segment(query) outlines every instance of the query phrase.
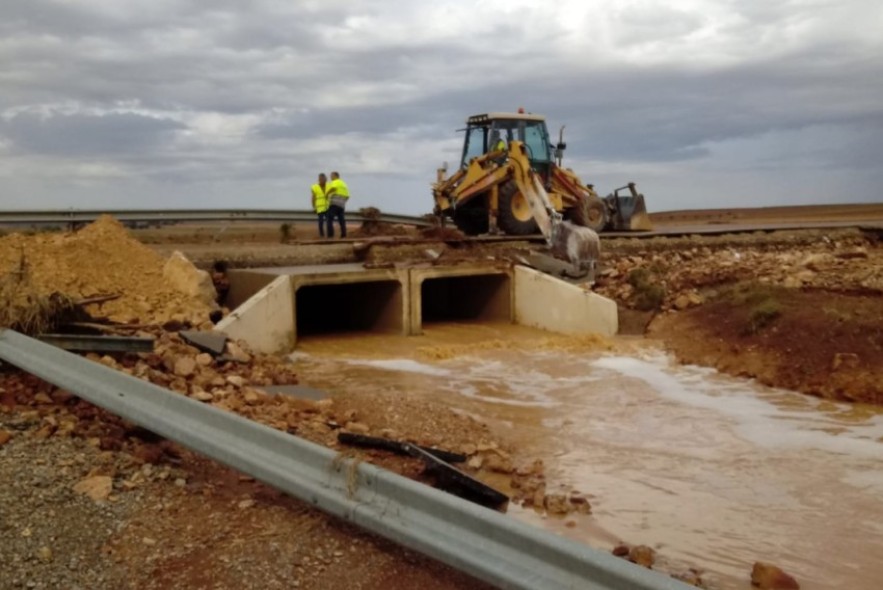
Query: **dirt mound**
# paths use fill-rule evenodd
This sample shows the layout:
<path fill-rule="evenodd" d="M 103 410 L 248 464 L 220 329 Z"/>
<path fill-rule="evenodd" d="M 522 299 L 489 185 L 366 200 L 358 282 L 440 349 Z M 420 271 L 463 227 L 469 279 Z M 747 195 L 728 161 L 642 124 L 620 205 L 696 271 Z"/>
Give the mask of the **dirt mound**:
<path fill-rule="evenodd" d="M 650 326 L 651 335 L 662 337 L 681 362 L 715 367 L 721 371 L 738 376 L 753 377 L 767 385 L 795 390 L 830 399 L 883 405 L 883 299 L 876 295 L 861 295 L 791 289 L 748 283 L 725 291 L 705 305 L 684 312 L 659 316 Z"/>
<path fill-rule="evenodd" d="M 92 306 L 90 312 L 116 321 L 138 323 L 162 323 L 172 319 L 199 324 L 207 321 L 212 306 L 201 302 L 169 285 L 163 278 L 164 260 L 152 250 L 131 237 L 121 224 L 109 216 L 104 216 L 77 233 L 52 233 L 33 235 L 13 234 L 0 238 L 0 278 L 19 273 L 24 264 L 27 268 L 31 296 L 47 298 L 56 293 L 74 299 L 79 299 L 108 294 L 120 294 L 119 298 Z"/>
<path fill-rule="evenodd" d="M 414 230 L 406 226 L 386 222 L 381 220 L 382 212 L 378 209 L 374 207 L 366 207 L 358 210 L 358 213 L 365 219 L 358 228 L 351 232 L 352 236 L 357 237 L 389 236 L 406 235 L 412 235 Z"/>

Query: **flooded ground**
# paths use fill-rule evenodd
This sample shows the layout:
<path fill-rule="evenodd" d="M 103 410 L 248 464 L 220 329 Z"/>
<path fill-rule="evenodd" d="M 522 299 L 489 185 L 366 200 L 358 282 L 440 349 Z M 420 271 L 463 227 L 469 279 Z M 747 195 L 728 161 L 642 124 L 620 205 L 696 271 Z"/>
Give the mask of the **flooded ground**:
<path fill-rule="evenodd" d="M 569 339 L 510 325 L 433 325 L 423 337 L 408 338 L 373 335 L 312 338 L 301 343 L 295 356 L 303 384 L 335 394 L 388 390 L 445 400 L 454 410 L 482 417 L 517 448 L 519 456 L 544 458 L 550 487 L 586 491 L 594 508 L 589 517 L 545 518 L 529 510 L 511 508 L 513 516 L 609 551 L 618 540 L 655 547 L 664 568 L 700 567 L 715 588 L 748 588 L 751 565 L 758 560 L 772 561 L 794 575 L 805 589 L 874 589 L 883 578 L 883 415 L 880 409 L 835 404 L 717 374 L 714 370 L 676 366 L 650 342 L 617 340 L 612 347 L 594 339 Z"/>

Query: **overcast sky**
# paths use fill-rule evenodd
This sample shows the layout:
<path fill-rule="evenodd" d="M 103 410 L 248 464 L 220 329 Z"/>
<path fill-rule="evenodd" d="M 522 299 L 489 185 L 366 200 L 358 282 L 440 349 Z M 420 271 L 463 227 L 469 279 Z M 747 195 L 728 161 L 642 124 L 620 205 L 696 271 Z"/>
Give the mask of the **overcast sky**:
<path fill-rule="evenodd" d="M 391 212 L 422 213 L 432 209 L 429 184 L 442 161 L 458 163 L 463 135 L 456 132 L 469 114 L 523 108 L 546 115 L 553 133 L 566 124 L 567 164 L 604 192 L 634 179 L 653 209 L 881 201 L 883 181 L 883 3 L 878 0 L 559 0 L 555 2 L 500 0 L 416 2 L 324 0 L 141 0 L 0 0 L 0 205 L 10 208 L 308 208 L 308 188 L 318 171 L 339 170 L 354 194 L 353 206 L 374 205 Z"/>

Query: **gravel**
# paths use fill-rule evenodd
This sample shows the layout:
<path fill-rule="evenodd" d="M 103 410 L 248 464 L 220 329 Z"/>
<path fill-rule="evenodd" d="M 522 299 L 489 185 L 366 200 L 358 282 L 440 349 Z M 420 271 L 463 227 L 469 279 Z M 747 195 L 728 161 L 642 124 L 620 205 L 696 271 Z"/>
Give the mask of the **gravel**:
<path fill-rule="evenodd" d="M 40 419 L 26 414 L 0 414 L 0 428 L 12 433 L 13 437 L 0 448 L 0 535 L 0 561 L 3 565 L 0 589 L 109 589 L 118 587 L 114 582 L 113 565 L 102 557 L 102 548 L 107 540 L 123 526 L 127 514 L 138 497 L 137 491 L 119 495 L 111 494 L 105 501 L 96 501 L 74 492 L 72 487 L 94 469 L 110 475 L 113 471 L 115 458 L 92 447 L 82 439 L 54 437 L 50 440 L 36 435 Z"/>

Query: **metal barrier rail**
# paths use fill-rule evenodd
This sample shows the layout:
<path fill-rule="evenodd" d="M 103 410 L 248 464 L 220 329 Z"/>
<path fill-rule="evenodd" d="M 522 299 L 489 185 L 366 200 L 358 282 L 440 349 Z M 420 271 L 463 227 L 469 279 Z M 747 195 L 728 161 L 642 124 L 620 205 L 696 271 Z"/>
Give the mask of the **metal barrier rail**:
<path fill-rule="evenodd" d="M 164 389 L 7 329 L 0 331 L 0 358 L 119 416 L 277 488 L 320 509 L 502 588 L 532 590 L 687 590 L 687 586 L 667 576 L 639 567 L 619 558 L 522 523 L 511 518 L 379 468 L 341 457 L 328 449 Z"/>
<path fill-rule="evenodd" d="M 313 211 L 303 210 L 119 210 L 115 211 L 81 210 L 62 210 L 58 211 L 0 211 L 0 224 L 28 225 L 47 224 L 74 224 L 91 222 L 106 213 L 123 222 L 173 222 L 196 221 L 262 221 L 285 222 L 316 222 L 316 215 Z M 420 216 L 412 216 L 381 213 L 377 220 L 388 223 L 422 226 L 431 226 L 432 222 Z M 347 213 L 347 219 L 356 222 L 363 222 L 369 219 L 354 211 Z"/>

